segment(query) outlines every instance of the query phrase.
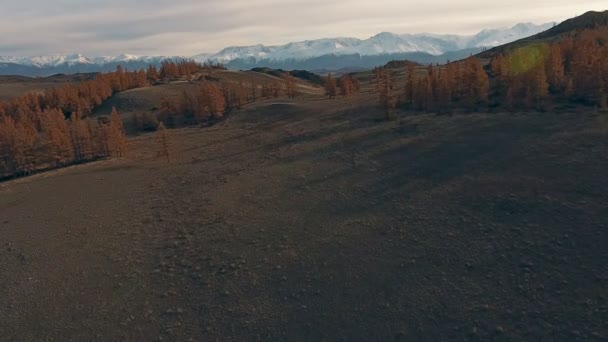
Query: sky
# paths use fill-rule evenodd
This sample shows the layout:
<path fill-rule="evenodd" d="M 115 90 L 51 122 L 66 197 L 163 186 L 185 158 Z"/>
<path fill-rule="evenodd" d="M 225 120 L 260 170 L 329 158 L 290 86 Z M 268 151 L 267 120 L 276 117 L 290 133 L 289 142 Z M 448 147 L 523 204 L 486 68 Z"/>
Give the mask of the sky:
<path fill-rule="evenodd" d="M 82 53 L 89 56 L 102 56 L 126 53 L 138 55 L 168 55 L 191 56 L 202 53 L 215 53 L 225 47 L 257 44 L 274 45 L 310 39 L 337 37 L 354 37 L 364 39 L 381 32 L 473 34 L 483 29 L 510 26 L 522 22 L 544 23 L 559 22 L 591 10 L 607 10 L 607 0 L 521 0 L 499 1 L 477 0 L 435 0 L 431 1 L 407 0 L 143 0 L 0 0 L 0 56 L 31 56 L 68 53 Z"/>

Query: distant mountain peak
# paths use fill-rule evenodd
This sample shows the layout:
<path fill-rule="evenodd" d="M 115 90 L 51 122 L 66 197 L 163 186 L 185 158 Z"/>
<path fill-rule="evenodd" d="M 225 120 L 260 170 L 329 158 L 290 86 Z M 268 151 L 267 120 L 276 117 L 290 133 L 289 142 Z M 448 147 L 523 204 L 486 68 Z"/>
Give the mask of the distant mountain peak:
<path fill-rule="evenodd" d="M 200 62 L 208 61 L 227 63 L 239 59 L 250 59 L 275 61 L 300 60 L 319 57 L 326 55 L 352 55 L 369 56 L 398 53 L 410 53 L 419 52 L 434 55 L 441 55 L 453 51 L 496 46 L 539 33 L 551 27 L 553 24 L 538 25 L 530 23 L 521 23 L 508 28 L 482 30 L 478 34 L 467 36 L 462 35 L 420 34 L 397 34 L 389 32 L 381 32 L 367 39 L 347 38 L 327 38 L 297 42 L 292 42 L 284 45 L 274 46 L 255 45 L 249 46 L 228 47 L 216 54 L 208 54 L 198 55 L 192 58 Z"/>
<path fill-rule="evenodd" d="M 386 32 L 381 32 L 371 37 L 372 39 L 375 38 L 392 38 L 399 37 L 398 35 L 394 33 L 388 32 L 384 31 Z"/>
<path fill-rule="evenodd" d="M 399 34 L 388 32 L 381 32 L 367 39 L 343 37 L 300 41 L 274 46 L 259 44 L 248 46 L 229 46 L 214 54 L 200 54 L 188 57 L 198 62 L 210 62 L 227 64 L 230 68 L 230 62 L 241 60 L 251 64 L 283 63 L 287 61 L 303 61 L 331 56 L 335 57 L 348 56 L 370 57 L 404 54 L 414 54 L 432 56 L 440 56 L 452 53 L 452 57 L 461 56 L 453 52 L 462 51 L 477 53 L 483 48 L 497 46 L 537 34 L 553 26 L 553 24 L 536 25 L 531 23 L 521 23 L 509 28 L 489 29 L 483 30 L 474 35 L 454 35 L 422 33 L 418 34 Z M 160 64 L 163 60 L 185 58 L 172 56 L 141 56 L 126 54 L 114 56 L 89 57 L 78 53 L 72 53 L 33 57 L 0 57 L 0 74 L 29 74 L 42 75 L 55 73 L 90 72 L 112 70 L 118 63 L 130 69 L 145 67 L 150 64 Z M 353 58 L 351 63 L 357 63 L 357 58 Z"/>

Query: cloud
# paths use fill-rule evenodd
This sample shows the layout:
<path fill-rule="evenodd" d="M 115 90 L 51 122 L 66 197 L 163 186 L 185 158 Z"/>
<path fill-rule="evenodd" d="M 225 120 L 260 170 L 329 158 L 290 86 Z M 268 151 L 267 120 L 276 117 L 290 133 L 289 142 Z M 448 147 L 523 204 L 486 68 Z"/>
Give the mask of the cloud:
<path fill-rule="evenodd" d="M 178 55 L 192 55 L 204 52 L 213 52 L 230 45 L 248 45 L 260 43 L 268 45 L 325 37 L 350 36 L 365 38 L 382 31 L 402 33 L 432 32 L 439 33 L 473 33 L 484 28 L 510 25 L 524 21 L 540 22 L 559 21 L 590 10 L 602 10 L 606 1 L 536 0 L 514 0 L 507 2 L 490 2 L 478 0 L 436 0 L 427 4 L 406 0 L 343 0 L 339 1 L 315 0 L 220 0 L 149 0 L 145 1 L 127 0 L 21 0 L 3 4 L 0 16 L 0 54 L 29 55 L 76 52 L 92 55 L 111 55 L 123 53 Z"/>

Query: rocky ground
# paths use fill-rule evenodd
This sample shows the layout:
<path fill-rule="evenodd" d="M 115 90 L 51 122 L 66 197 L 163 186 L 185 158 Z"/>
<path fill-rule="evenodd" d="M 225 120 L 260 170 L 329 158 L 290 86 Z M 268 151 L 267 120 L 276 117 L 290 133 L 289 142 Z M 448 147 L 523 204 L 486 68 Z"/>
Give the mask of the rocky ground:
<path fill-rule="evenodd" d="M 396 120 L 385 123 L 376 109 L 362 105 L 370 99 L 328 100 L 313 94 L 295 101 L 264 101 L 231 114 L 227 120 L 209 128 L 171 130 L 171 162 L 156 158 L 152 135 L 133 137 L 128 158 L 78 166 L 0 184 L 0 335 L 4 340 L 25 341 L 115 340 L 236 341 L 561 340 L 604 340 L 608 339 L 608 139 L 596 114 L 466 114 L 451 116 L 399 114 Z"/>

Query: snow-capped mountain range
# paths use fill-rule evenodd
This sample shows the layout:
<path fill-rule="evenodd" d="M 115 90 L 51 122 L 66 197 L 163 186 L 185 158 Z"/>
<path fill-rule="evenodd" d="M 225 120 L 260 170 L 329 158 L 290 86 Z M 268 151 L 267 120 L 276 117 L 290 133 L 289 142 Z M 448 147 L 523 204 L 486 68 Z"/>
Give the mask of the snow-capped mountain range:
<path fill-rule="evenodd" d="M 157 63 L 169 58 L 174 58 L 176 57 L 162 56 L 140 56 L 125 54 L 117 56 L 88 57 L 81 54 L 73 54 L 61 55 L 53 55 L 30 57 L 18 57 L 8 56 L 6 57 L 0 56 L 0 63 L 9 63 L 27 66 L 42 67 L 54 67 L 64 65 L 74 66 L 81 64 L 93 64 L 100 65 L 117 62 L 123 62 L 140 61 L 150 63 Z"/>
<path fill-rule="evenodd" d="M 484 30 L 474 35 L 466 36 L 457 35 L 419 34 L 395 34 L 386 32 L 380 33 L 368 39 L 346 38 L 321 39 L 290 43 L 278 46 L 270 46 L 258 45 L 242 47 L 229 47 L 213 55 L 203 54 L 191 57 L 200 62 L 209 60 L 225 63 L 238 59 L 254 58 L 258 60 L 267 60 L 282 61 L 290 59 L 305 59 L 319 57 L 325 55 L 349 55 L 372 56 L 386 54 L 421 52 L 436 56 L 455 51 L 477 48 L 492 47 L 504 44 L 533 35 L 551 28 L 554 24 L 537 25 L 530 23 L 516 25 L 509 28 Z"/>
<path fill-rule="evenodd" d="M 167 59 L 192 59 L 199 62 L 219 62 L 225 64 L 228 68 L 241 69 L 259 66 L 311 69 L 363 68 L 383 64 L 392 59 L 408 59 L 424 63 L 444 62 L 448 59 L 458 59 L 480 51 L 484 48 L 489 48 L 507 43 L 539 33 L 553 27 L 553 23 L 539 25 L 524 23 L 507 28 L 483 30 L 475 35 L 399 34 L 384 32 L 367 39 L 347 38 L 329 38 L 290 43 L 277 46 L 265 46 L 260 44 L 251 46 L 228 47 L 215 54 L 201 54 L 193 56 L 138 56 L 125 54 L 117 56 L 89 57 L 79 54 L 55 55 L 31 57 L 0 57 L 0 74 L 18 74 L 30 76 L 42 76 L 59 73 L 93 72 L 113 70 L 119 64 L 129 69 L 137 69 L 152 64 L 157 65 Z"/>

